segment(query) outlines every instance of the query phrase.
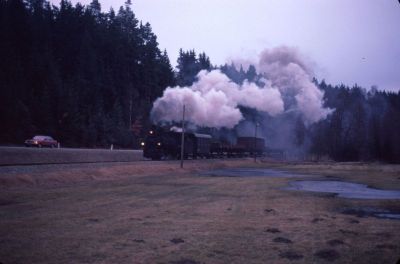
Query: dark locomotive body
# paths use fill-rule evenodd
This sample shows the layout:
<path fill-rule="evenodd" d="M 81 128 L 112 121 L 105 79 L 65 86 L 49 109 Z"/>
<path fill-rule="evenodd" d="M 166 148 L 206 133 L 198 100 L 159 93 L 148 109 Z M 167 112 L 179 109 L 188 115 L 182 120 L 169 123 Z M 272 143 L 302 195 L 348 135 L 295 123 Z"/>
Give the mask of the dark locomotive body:
<path fill-rule="evenodd" d="M 243 157 L 256 155 L 261 156 L 265 154 L 265 141 L 263 138 L 245 137 L 238 137 L 235 145 L 214 140 L 209 134 L 201 134 L 189 132 L 185 132 L 184 153 L 184 159 L 190 158 L 194 159 L 201 158 Z M 149 158 L 154 160 L 167 159 L 180 159 L 181 153 L 181 147 L 182 133 L 179 131 L 167 131 L 162 128 L 154 127 L 148 134 L 144 143 L 143 154 L 145 158 Z"/>
<path fill-rule="evenodd" d="M 162 129 L 154 129 L 149 131 L 144 144 L 143 154 L 145 158 L 149 158 L 154 160 L 165 159 L 180 159 L 181 153 L 181 147 L 182 133 L 175 131 L 165 131 Z M 191 158 L 195 159 L 199 157 L 204 158 L 210 158 L 210 147 L 212 139 L 210 135 L 194 133 L 188 132 L 190 133 L 185 132 L 184 137 L 184 158 Z"/>

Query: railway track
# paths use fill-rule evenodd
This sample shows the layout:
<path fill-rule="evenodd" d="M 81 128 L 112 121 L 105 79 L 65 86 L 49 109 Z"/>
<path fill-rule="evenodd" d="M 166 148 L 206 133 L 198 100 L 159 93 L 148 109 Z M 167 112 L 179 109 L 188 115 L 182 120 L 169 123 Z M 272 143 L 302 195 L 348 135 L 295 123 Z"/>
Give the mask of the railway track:
<path fill-rule="evenodd" d="M 113 164 L 122 163 L 149 162 L 153 162 L 157 163 L 164 162 L 179 162 L 179 160 L 175 159 L 160 160 L 142 159 L 140 160 L 118 161 L 86 161 L 62 162 L 58 162 L 36 163 L 20 163 L 4 164 L 0 164 L 0 167 L 13 167 L 20 166 L 24 167 L 31 166 L 36 166 L 57 165 L 72 165 L 77 164 L 75 165 L 84 164 L 101 164 L 105 163 L 106 164 L 108 163 Z M 199 161 L 214 160 L 240 160 L 245 158 L 247 157 L 244 157 L 240 158 L 222 158 L 200 159 L 185 159 L 185 162 Z"/>
<path fill-rule="evenodd" d="M 151 160 L 144 159 L 142 160 L 120 161 L 86 161 L 62 162 L 57 162 L 37 163 L 16 163 L 4 164 L 0 164 L 0 167 L 4 167 L 23 166 L 37 166 L 56 165 L 62 165 L 85 164 L 91 164 L 110 163 L 121 163 L 140 162 L 144 162 L 153 161 Z"/>
<path fill-rule="evenodd" d="M 21 166 L 44 165 L 71 164 L 109 163 L 124 162 L 143 161 L 143 155 L 141 150 L 119 150 L 97 149 L 83 149 L 63 148 L 59 149 L 43 148 L 8 147 L 7 147 L 0 147 L 0 167 L 9 166 Z"/>
<path fill-rule="evenodd" d="M 56 165 L 103 164 L 112 164 L 136 162 L 152 162 L 152 160 L 143 158 L 143 152 L 140 150 L 117 150 L 93 149 L 70 149 L 66 148 L 58 149 L 39 149 L 19 147 L 0 147 L 0 167 L 6 168 L 9 167 L 22 167 L 37 166 Z M 154 161 L 155 162 L 177 162 L 177 160 L 167 159 L 168 160 Z M 225 157 L 221 159 L 225 159 L 234 160 L 239 158 L 230 157 L 230 158 Z M 195 160 L 189 159 L 186 162 L 194 161 Z M 222 158 L 213 158 L 217 160 Z M 196 159 L 199 161 L 202 159 Z"/>

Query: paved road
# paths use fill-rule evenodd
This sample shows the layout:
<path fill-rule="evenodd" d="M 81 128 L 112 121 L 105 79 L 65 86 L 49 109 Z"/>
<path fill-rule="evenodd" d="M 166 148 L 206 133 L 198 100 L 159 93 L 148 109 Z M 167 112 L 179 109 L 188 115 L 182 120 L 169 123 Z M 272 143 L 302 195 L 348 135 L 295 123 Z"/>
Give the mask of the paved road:
<path fill-rule="evenodd" d="M 56 149 L 58 148 L 38 148 L 16 147 L 0 147 L 0 165 L 36 164 L 51 163 L 67 163 L 90 162 L 122 162 L 143 160 L 142 150 L 120 150 L 98 149 L 86 149 L 64 148 Z"/>

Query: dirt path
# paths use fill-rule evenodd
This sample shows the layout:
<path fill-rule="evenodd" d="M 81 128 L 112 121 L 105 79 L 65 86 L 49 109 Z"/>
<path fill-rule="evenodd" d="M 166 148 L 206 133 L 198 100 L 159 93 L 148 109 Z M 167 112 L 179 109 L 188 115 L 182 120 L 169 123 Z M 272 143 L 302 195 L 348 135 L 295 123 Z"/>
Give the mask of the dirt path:
<path fill-rule="evenodd" d="M 13 185 L 3 185 L 0 194 L 0 263 L 260 263 L 394 263 L 400 258 L 400 221 L 343 214 L 340 209 L 358 206 L 368 206 L 390 208 L 400 207 L 399 201 L 377 201 L 337 198 L 330 195 L 281 190 L 291 179 L 264 177 L 210 177 L 197 173 L 206 169 L 233 166 L 253 166 L 249 161 L 217 161 L 201 162 L 189 164 L 183 172 L 175 168 L 175 164 L 151 163 L 150 167 L 129 164 L 107 167 L 72 167 L 45 171 L 23 172 L 36 180 L 20 187 Z M 295 168 L 299 165 L 280 164 L 278 168 L 309 173 L 308 178 L 319 179 L 333 176 L 369 184 L 379 177 L 382 186 L 389 183 L 391 187 L 400 189 L 400 184 L 396 182 L 397 171 L 367 170 L 348 168 L 336 171 L 322 167 Z M 277 168 L 278 164 L 257 164 L 257 167 Z M 75 176 L 77 180 L 55 180 L 60 177 Z"/>

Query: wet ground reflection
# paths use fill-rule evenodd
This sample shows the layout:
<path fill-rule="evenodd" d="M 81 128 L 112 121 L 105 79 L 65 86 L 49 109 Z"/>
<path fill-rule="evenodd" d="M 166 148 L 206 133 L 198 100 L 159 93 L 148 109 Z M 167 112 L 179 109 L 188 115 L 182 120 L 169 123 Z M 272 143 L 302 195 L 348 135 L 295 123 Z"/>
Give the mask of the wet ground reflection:
<path fill-rule="evenodd" d="M 304 181 L 294 181 L 289 183 L 289 187 L 285 188 L 287 190 L 293 190 L 315 192 L 333 193 L 340 197 L 345 198 L 368 199 L 400 199 L 400 190 L 383 190 L 371 188 L 366 185 L 362 184 L 339 181 L 324 181 L 306 180 Z"/>
<path fill-rule="evenodd" d="M 280 178 L 299 177 L 306 177 L 311 175 L 293 173 L 293 172 L 272 169 L 256 168 L 231 168 L 227 169 L 222 169 L 207 171 L 200 174 L 204 176 L 221 177 L 276 177 Z"/>

